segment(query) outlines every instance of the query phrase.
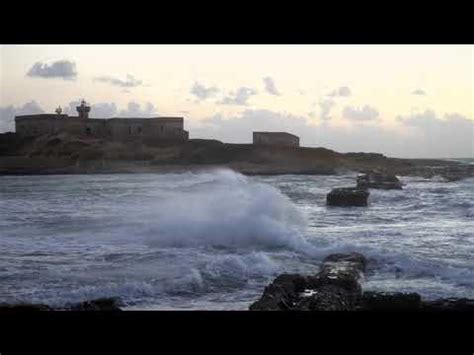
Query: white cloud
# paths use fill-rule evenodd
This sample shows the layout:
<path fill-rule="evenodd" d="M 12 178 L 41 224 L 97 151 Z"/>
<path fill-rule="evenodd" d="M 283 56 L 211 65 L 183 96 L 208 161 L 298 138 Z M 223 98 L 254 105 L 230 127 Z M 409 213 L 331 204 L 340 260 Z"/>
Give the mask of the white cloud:
<path fill-rule="evenodd" d="M 273 95 L 277 96 L 281 95 L 279 91 L 277 89 L 274 80 L 270 77 L 265 77 L 263 79 L 265 87 L 265 91 L 270 94 Z"/>
<path fill-rule="evenodd" d="M 26 75 L 30 77 L 53 78 L 61 78 L 64 80 L 73 80 L 77 77 L 76 64 L 72 61 L 64 60 L 60 60 L 49 64 L 40 62 L 36 62 L 29 70 Z"/>
<path fill-rule="evenodd" d="M 351 120 L 360 121 L 369 121 L 377 119 L 379 116 L 379 112 L 374 108 L 368 105 L 366 105 L 361 108 L 355 108 L 350 106 L 346 106 L 343 111 L 343 117 Z"/>
<path fill-rule="evenodd" d="M 96 77 L 92 81 L 97 82 L 107 83 L 113 86 L 117 86 L 126 88 L 130 88 L 140 86 L 144 83 L 140 80 L 136 79 L 133 75 L 129 74 L 127 74 L 125 80 L 124 80 L 110 76 L 106 76 Z"/>
<path fill-rule="evenodd" d="M 217 102 L 218 104 L 229 105 L 237 105 L 246 106 L 248 101 L 250 97 L 256 95 L 257 91 L 251 88 L 245 87 L 239 87 L 236 92 L 231 92 L 229 96 L 224 97 L 221 101 Z"/>

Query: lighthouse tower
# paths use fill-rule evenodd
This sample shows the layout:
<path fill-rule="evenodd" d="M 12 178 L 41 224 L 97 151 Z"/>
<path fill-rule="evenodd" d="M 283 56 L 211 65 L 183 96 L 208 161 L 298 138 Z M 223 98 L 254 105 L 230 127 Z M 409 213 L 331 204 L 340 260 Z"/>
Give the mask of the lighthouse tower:
<path fill-rule="evenodd" d="M 79 119 L 84 119 L 84 120 L 88 119 L 89 114 L 91 107 L 86 105 L 86 103 L 84 99 L 81 101 L 81 105 L 76 107 L 76 108 L 78 112 Z"/>

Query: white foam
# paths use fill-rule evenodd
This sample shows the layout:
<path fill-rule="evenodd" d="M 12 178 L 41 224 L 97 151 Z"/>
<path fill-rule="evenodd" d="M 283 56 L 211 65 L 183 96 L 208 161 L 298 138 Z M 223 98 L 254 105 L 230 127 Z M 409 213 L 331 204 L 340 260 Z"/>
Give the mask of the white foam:
<path fill-rule="evenodd" d="M 297 250 L 306 251 L 312 247 L 303 237 L 307 222 L 303 212 L 296 207 L 288 197 L 272 186 L 253 181 L 242 175 L 229 170 L 221 170 L 196 175 L 196 184 L 187 188 L 185 192 L 178 190 L 170 190 L 158 200 L 143 206 L 142 210 L 133 217 L 147 226 L 147 242 L 150 246 L 167 247 L 207 247 L 246 248 L 252 247 L 271 248 L 285 247 Z"/>

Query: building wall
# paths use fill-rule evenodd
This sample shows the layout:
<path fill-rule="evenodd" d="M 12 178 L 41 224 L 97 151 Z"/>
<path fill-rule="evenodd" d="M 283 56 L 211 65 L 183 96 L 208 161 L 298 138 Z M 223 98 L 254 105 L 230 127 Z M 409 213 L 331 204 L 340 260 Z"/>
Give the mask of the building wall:
<path fill-rule="evenodd" d="M 263 145 L 284 146 L 299 147 L 299 137 L 285 132 L 253 132 L 253 145 Z"/>
<path fill-rule="evenodd" d="M 101 119 L 81 119 L 77 117 L 71 117 L 67 115 L 47 114 L 19 116 L 15 117 L 16 132 L 25 136 L 34 136 L 64 132 L 76 135 L 88 135 L 117 141 L 138 140 L 154 141 L 155 140 L 188 140 L 188 132 L 183 129 L 184 123 L 183 118 L 177 117 L 151 118 L 123 118 Z"/>

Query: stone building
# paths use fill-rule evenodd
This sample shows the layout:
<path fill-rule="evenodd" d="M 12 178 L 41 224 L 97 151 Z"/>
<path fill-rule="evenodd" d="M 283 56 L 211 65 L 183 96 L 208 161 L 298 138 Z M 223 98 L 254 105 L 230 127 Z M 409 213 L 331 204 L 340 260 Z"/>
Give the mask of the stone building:
<path fill-rule="evenodd" d="M 127 118 L 113 118 L 107 119 L 93 118 L 89 118 L 90 107 L 83 100 L 77 108 L 78 116 L 70 116 L 61 113 L 61 108 L 56 109 L 56 114 L 43 114 L 16 116 L 15 121 L 16 132 L 23 136 L 36 136 L 46 134 L 52 134 L 64 132 L 76 135 L 84 135 L 108 139 L 114 141 L 140 140 L 153 142 L 159 140 L 188 140 L 188 132 L 184 130 L 184 119 L 180 117 Z"/>
<path fill-rule="evenodd" d="M 299 147 L 299 137 L 289 133 L 285 132 L 253 132 L 253 144 L 256 145 L 282 146 L 295 147 Z"/>

